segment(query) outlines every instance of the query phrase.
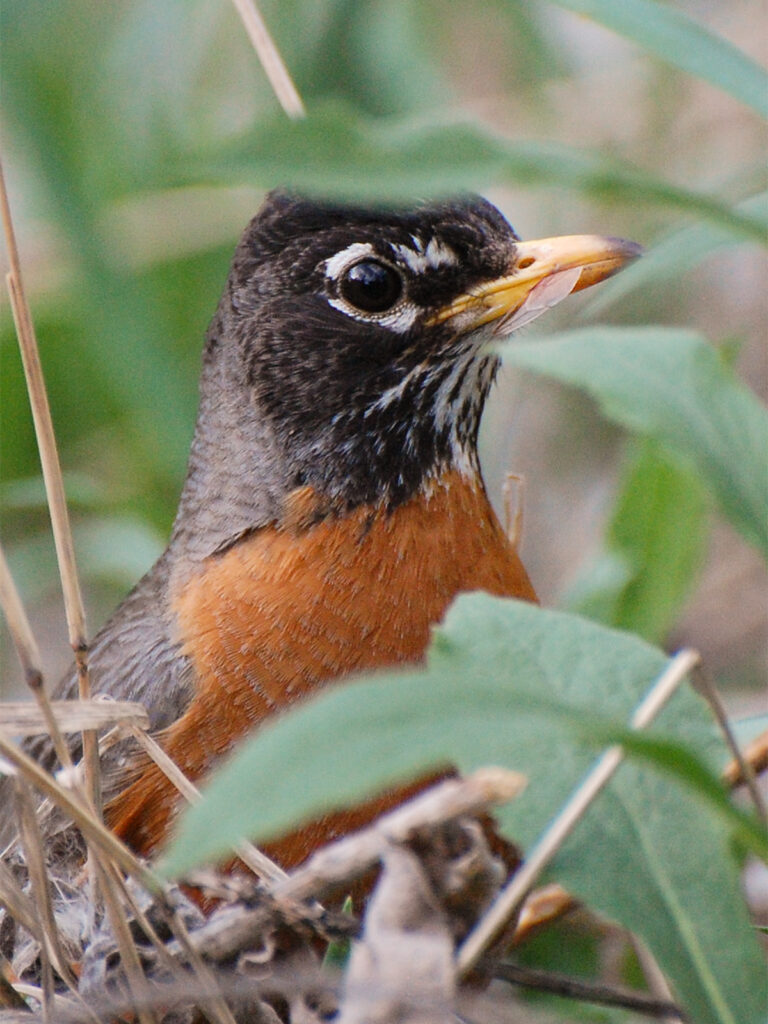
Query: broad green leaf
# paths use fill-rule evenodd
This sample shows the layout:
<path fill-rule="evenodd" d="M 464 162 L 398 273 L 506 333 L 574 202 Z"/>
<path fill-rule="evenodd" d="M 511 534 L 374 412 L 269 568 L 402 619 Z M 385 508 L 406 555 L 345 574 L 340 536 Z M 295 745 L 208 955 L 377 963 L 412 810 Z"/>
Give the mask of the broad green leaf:
<path fill-rule="evenodd" d="M 638 260 L 595 290 L 594 295 L 579 311 L 579 319 L 592 320 L 625 296 L 640 289 L 647 289 L 657 281 L 677 285 L 681 275 L 724 248 L 744 242 L 743 232 L 736 232 L 725 226 L 700 223 L 678 230 L 644 252 L 642 260 Z M 733 208 L 764 224 L 764 237 L 768 239 L 768 192 L 763 192 L 737 204 Z"/>
<path fill-rule="evenodd" d="M 322 811 L 349 804 L 400 779 L 452 762 L 465 771 L 489 763 L 524 771 L 530 782 L 524 794 L 497 815 L 507 833 L 528 848 L 567 798 L 595 757 L 595 747 L 585 736 L 625 727 L 632 710 L 667 663 L 663 654 L 638 639 L 574 617 L 484 595 L 460 597 L 435 635 L 426 671 L 389 674 L 335 688 L 265 728 L 226 764 L 206 789 L 204 802 L 183 814 L 177 838 L 160 867 L 174 875 L 207 858 L 219 856 L 244 833 L 262 840 Z M 730 853 L 730 828 L 666 777 L 640 763 L 624 765 L 563 848 L 551 873 L 591 906 L 645 937 L 693 1019 L 702 1023 L 750 1024 L 757 1021 L 766 997 L 762 963 L 740 894 L 737 866 Z M 715 765 L 716 752 L 706 709 L 691 691 L 681 691 L 662 714 L 658 735 L 681 740 L 705 764 Z"/>
<path fill-rule="evenodd" d="M 671 3 L 661 3 L 649 0 L 552 0 L 559 6 L 592 19 L 633 41 L 647 51 L 676 67 L 699 77 L 725 91 L 764 116 L 768 116 L 768 76 L 763 68 L 721 36 L 713 35 Z"/>
<path fill-rule="evenodd" d="M 316 97 L 331 95 L 353 96 L 361 108 L 376 115 L 400 114 L 415 108 L 432 107 L 452 99 L 452 87 L 419 32 L 420 7 L 404 0 L 391 0 L 385 5 L 367 0 L 344 0 L 328 5 L 322 30 L 312 36 L 300 72 L 299 85 L 308 107 L 313 106 Z M 293 30 L 301 35 L 306 29 L 296 18 Z"/>
<path fill-rule="evenodd" d="M 704 557 L 707 534 L 708 504 L 706 493 L 698 475 L 650 441 L 641 444 L 623 474 L 618 498 L 607 531 L 605 544 L 609 558 L 623 567 L 623 578 L 608 581 L 608 591 L 601 597 L 606 610 L 600 621 L 637 634 L 652 642 L 662 642 L 677 618 Z M 575 585 L 588 600 L 588 608 L 594 612 L 598 593 L 596 583 L 583 580 Z M 596 567 L 599 577 L 606 578 L 604 555 Z M 566 598 L 566 606 L 576 611 L 588 611 Z"/>
<path fill-rule="evenodd" d="M 768 553 L 768 413 L 752 393 L 737 381 L 712 347 L 692 331 L 662 327 L 603 327 L 567 332 L 534 342 L 511 341 L 503 346 L 504 361 L 581 388 L 597 400 L 607 417 L 637 433 L 652 437 L 689 461 L 715 497 L 723 513 L 746 539 Z"/>
<path fill-rule="evenodd" d="M 738 809 L 729 800 L 727 791 L 721 781 L 696 754 L 677 741 L 659 737 L 636 731 L 627 730 L 617 733 L 606 733 L 599 737 L 606 743 L 618 743 L 636 759 L 645 760 L 674 777 L 685 787 L 689 788 L 695 798 L 706 802 L 716 815 L 721 818 L 748 850 L 768 864 L 768 832 L 755 816 Z"/>
<path fill-rule="evenodd" d="M 765 236 L 763 223 L 711 196 L 682 188 L 605 154 L 551 142 L 509 140 L 475 123 L 412 119 L 399 121 L 367 119 L 348 106 L 328 104 L 314 108 L 304 121 L 290 123 L 284 118 L 264 122 L 244 140 L 216 149 L 216 153 L 179 167 L 179 177 L 185 181 L 243 180 L 267 187 L 283 185 L 321 195 L 378 201 L 413 200 L 413 196 L 438 195 L 470 189 L 483 190 L 495 184 L 510 182 L 527 187 L 569 187 L 597 199 L 661 206 L 707 219 L 763 243 Z"/>
<path fill-rule="evenodd" d="M 548 922 L 546 927 L 534 930 L 514 951 L 514 964 L 583 979 L 598 980 L 602 974 L 604 938 L 601 925 L 582 916 L 575 922 L 570 915 Z M 535 1006 L 536 1010 L 545 1009 L 550 1012 L 543 1019 L 548 1023 L 564 1018 L 571 1024 L 640 1024 L 625 1011 L 572 1000 L 564 1001 L 562 997 L 531 990 L 525 992 L 525 1000 Z M 621 982 L 641 989 L 645 980 L 643 976 L 628 983 L 622 970 Z M 540 1018 L 534 1015 L 530 1024 L 538 1024 Z"/>

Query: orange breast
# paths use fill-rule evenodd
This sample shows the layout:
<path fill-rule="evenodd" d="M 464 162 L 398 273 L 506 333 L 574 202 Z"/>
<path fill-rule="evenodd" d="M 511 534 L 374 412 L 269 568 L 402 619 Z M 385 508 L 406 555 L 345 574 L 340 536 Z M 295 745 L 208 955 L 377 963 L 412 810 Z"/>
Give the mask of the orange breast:
<path fill-rule="evenodd" d="M 428 642 L 430 626 L 441 619 L 451 601 L 461 591 L 481 589 L 494 594 L 537 599 L 521 561 L 501 529 L 481 485 L 452 472 L 424 493 L 391 512 L 361 508 L 343 519 L 329 518 L 310 526 L 288 525 L 261 530 L 221 555 L 209 558 L 200 572 L 178 588 L 172 599 L 184 648 L 196 670 L 199 688 L 188 710 L 163 735 L 163 746 L 189 777 L 197 779 L 239 738 L 262 720 L 332 680 L 354 672 L 421 660 Z M 117 831 L 141 852 L 149 852 L 163 839 L 176 797 L 175 791 L 155 765 L 149 765 L 121 797 L 111 816 Z M 305 833 L 300 848 L 277 850 L 285 865 L 298 861 L 329 829 Z"/>

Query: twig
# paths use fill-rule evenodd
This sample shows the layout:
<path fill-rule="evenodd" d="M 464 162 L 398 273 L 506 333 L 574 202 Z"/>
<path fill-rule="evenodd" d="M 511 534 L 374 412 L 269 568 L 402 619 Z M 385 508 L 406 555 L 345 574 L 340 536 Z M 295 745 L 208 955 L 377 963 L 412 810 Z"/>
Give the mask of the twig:
<path fill-rule="evenodd" d="M 723 771 L 723 780 L 728 786 L 733 788 L 746 782 L 746 777 L 740 761 L 745 761 L 755 776 L 768 769 L 768 730 L 766 730 L 747 743 L 743 751 L 740 750 L 741 758 L 732 760 Z"/>
<path fill-rule="evenodd" d="M 121 963 L 124 970 L 132 1000 L 136 1005 L 136 1011 L 140 1024 L 158 1024 L 154 1011 L 146 1007 L 149 993 L 147 983 L 124 910 L 117 896 L 113 878 L 109 877 L 110 869 L 101 861 L 101 854 L 96 853 L 94 857 L 95 868 L 106 911 L 120 952 Z"/>
<path fill-rule="evenodd" d="M 499 768 L 484 768 L 463 779 L 449 779 L 425 791 L 358 832 L 345 837 L 316 852 L 307 862 L 272 887 L 266 898 L 272 900 L 272 906 L 221 911 L 189 937 L 196 949 L 212 960 L 226 959 L 256 939 L 273 917 L 275 903 L 291 906 L 299 902 L 321 897 L 328 890 L 362 875 L 376 863 L 387 844 L 407 841 L 414 831 L 467 815 L 481 812 L 491 805 L 510 801 L 522 791 L 526 780 L 518 773 Z"/>
<path fill-rule="evenodd" d="M 10 266 L 10 271 L 6 278 L 27 384 L 48 502 L 61 581 L 70 642 L 77 666 L 79 696 L 84 700 L 90 696 L 87 662 L 87 645 L 84 607 L 78 579 L 72 534 L 50 410 L 33 322 L 24 291 L 19 255 L 3 171 L 0 163 L 0 214 L 3 224 Z M 83 733 L 86 787 L 95 808 L 100 809 L 99 767 L 96 735 L 91 731 Z"/>
<path fill-rule="evenodd" d="M 184 774 L 172 759 L 154 739 L 146 732 L 132 723 L 128 723 L 125 729 L 140 745 L 186 800 L 192 804 L 199 803 L 202 798 L 200 791 Z M 242 861 L 260 878 L 268 882 L 275 882 L 287 877 L 287 873 L 251 843 L 241 842 L 235 847 L 235 851 Z"/>
<path fill-rule="evenodd" d="M 459 977 L 465 977 L 472 969 L 479 958 L 514 916 L 538 877 L 553 858 L 591 803 L 610 779 L 623 760 L 624 752 L 619 744 L 606 750 L 540 839 L 510 883 L 500 894 L 458 951 L 456 966 Z M 631 729 L 641 729 L 648 725 L 668 700 L 699 659 L 697 652 L 688 649 L 680 651 L 641 702 L 631 719 Z"/>
<path fill-rule="evenodd" d="M 18 775 L 14 780 L 16 791 L 16 805 L 19 829 L 24 847 L 25 859 L 37 910 L 40 916 L 42 941 L 40 947 L 41 976 L 43 995 L 43 1017 L 46 1024 L 51 1020 L 51 1011 L 54 995 L 53 962 L 60 976 L 71 986 L 75 983 L 66 964 L 53 911 L 42 842 L 25 781 Z"/>
<path fill-rule="evenodd" d="M 197 978 L 206 988 L 210 988 L 210 993 L 208 997 L 209 1006 L 201 1010 L 217 1024 L 236 1024 L 235 1019 L 221 994 L 215 978 L 212 972 L 192 943 L 186 927 L 179 914 L 176 912 L 171 915 L 173 923 L 173 931 Z"/>
<path fill-rule="evenodd" d="M 0 754 L 13 764 L 36 789 L 47 796 L 77 824 L 87 842 L 93 843 L 118 865 L 125 873 L 133 877 L 151 893 L 159 897 L 163 895 L 163 884 L 160 878 L 142 864 L 121 840 L 93 815 L 90 808 L 84 807 L 80 801 L 63 787 L 36 762 L 0 732 Z"/>
<path fill-rule="evenodd" d="M 711 710 L 736 763 L 738 764 L 741 778 L 747 787 L 763 826 L 768 827 L 768 811 L 754 773 L 753 767 L 742 751 L 731 727 L 727 714 L 715 685 L 701 666 L 697 666 L 694 676 L 694 684 L 710 706 Z"/>
<path fill-rule="evenodd" d="M 272 889 L 275 898 L 305 899 L 317 895 L 318 891 L 359 876 L 378 861 L 384 843 L 404 843 L 415 830 L 434 826 L 461 816 L 479 812 L 491 805 L 510 801 L 522 792 L 526 784 L 525 778 L 519 773 L 500 768 L 483 768 L 462 779 L 449 779 L 427 790 L 380 818 L 370 826 L 319 850 L 309 860 Z"/>
<path fill-rule="evenodd" d="M 595 1004 L 613 1006 L 636 1011 L 650 1017 L 663 1018 L 673 1015 L 682 1020 L 688 1020 L 674 1003 L 618 986 L 590 982 L 553 972 L 506 963 L 488 964 L 488 971 L 493 977 L 518 986 Z M 481 962 L 481 970 L 486 966 Z"/>
<path fill-rule="evenodd" d="M 158 908 L 164 919 L 189 958 L 199 979 L 209 982 L 211 987 L 211 999 L 215 1001 L 210 1013 L 204 1007 L 200 1010 L 215 1024 L 236 1024 L 218 992 L 218 987 L 207 967 L 189 945 L 188 933 L 185 925 L 179 913 L 160 904 Z M 166 944 L 159 937 L 155 929 L 126 884 L 118 872 L 114 872 L 114 880 L 121 892 L 123 899 L 127 902 L 136 921 L 171 975 L 183 983 L 188 980 L 188 975 L 171 955 Z"/>
<path fill-rule="evenodd" d="M 237 10 L 269 81 L 285 113 L 293 119 L 303 118 L 306 113 L 303 103 L 261 15 L 254 0 L 232 0 Z"/>

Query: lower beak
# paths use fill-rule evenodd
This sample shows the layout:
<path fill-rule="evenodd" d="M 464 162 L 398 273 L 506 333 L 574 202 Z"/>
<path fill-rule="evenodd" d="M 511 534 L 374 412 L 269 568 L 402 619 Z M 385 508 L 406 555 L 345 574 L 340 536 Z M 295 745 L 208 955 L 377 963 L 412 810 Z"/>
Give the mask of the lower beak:
<path fill-rule="evenodd" d="M 590 235 L 575 235 L 515 243 L 514 270 L 508 275 L 480 285 L 459 297 L 433 315 L 429 321 L 432 325 L 455 319 L 456 327 L 463 333 L 497 320 L 496 333 L 506 333 L 528 322 L 572 292 L 584 289 L 613 275 L 641 254 L 642 248 L 636 243 L 620 239 Z"/>

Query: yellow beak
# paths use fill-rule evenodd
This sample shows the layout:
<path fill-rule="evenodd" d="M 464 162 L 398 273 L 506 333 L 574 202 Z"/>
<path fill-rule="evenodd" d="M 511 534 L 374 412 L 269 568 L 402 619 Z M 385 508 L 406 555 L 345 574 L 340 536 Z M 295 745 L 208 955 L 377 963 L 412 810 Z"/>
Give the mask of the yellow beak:
<path fill-rule="evenodd" d="M 454 318 L 457 329 L 462 332 L 473 330 L 492 321 L 501 321 L 497 326 L 498 333 L 505 333 L 528 322 L 572 292 L 586 288 L 613 275 L 641 254 L 642 248 L 636 243 L 621 239 L 591 235 L 574 235 L 516 243 L 513 269 L 510 274 L 478 286 L 454 300 L 431 317 L 429 323 L 435 325 Z"/>

